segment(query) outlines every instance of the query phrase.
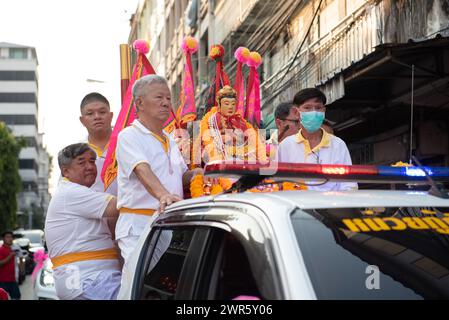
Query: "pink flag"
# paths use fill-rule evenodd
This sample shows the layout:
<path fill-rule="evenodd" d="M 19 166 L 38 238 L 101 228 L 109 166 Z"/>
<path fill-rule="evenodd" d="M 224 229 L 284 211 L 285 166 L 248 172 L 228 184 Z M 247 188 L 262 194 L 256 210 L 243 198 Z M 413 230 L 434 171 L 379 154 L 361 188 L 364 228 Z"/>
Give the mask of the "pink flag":
<path fill-rule="evenodd" d="M 113 129 L 109 142 L 108 150 L 101 174 L 101 177 L 104 183 L 105 191 L 117 176 L 117 163 L 115 154 L 118 135 L 120 131 L 131 124 L 136 117 L 136 111 L 132 91 L 132 87 L 136 80 L 137 80 L 143 76 L 150 74 L 155 74 L 155 72 L 145 55 L 148 48 L 140 48 L 141 42 L 136 46 L 136 42 L 143 40 L 136 40 L 133 46 L 137 50 L 139 50 L 137 59 L 130 82 L 125 95 L 119 115 Z"/>
<path fill-rule="evenodd" d="M 256 52 L 251 52 L 247 62 L 247 64 L 250 68 L 250 72 L 248 81 L 247 94 L 247 103 L 245 117 L 248 122 L 255 126 L 260 127 L 261 117 L 261 112 L 260 89 L 260 82 L 257 67 L 261 64 L 262 60 L 261 56 Z"/>
<path fill-rule="evenodd" d="M 234 84 L 234 88 L 237 93 L 237 110 L 243 118 L 245 115 L 245 86 L 244 79 L 242 71 L 242 67 L 243 63 L 246 63 L 249 57 L 250 51 L 244 47 L 240 47 L 235 51 L 234 56 L 237 61 L 237 67 L 236 76 Z"/>
<path fill-rule="evenodd" d="M 193 75 L 191 60 L 191 55 L 198 50 L 198 43 L 196 39 L 192 37 L 188 36 L 183 40 L 182 47 L 186 57 L 186 61 L 184 67 L 184 75 L 181 92 L 181 104 L 178 109 L 178 116 L 177 118 L 180 126 L 185 127 L 187 123 L 196 120 L 196 114 L 195 97 Z"/>

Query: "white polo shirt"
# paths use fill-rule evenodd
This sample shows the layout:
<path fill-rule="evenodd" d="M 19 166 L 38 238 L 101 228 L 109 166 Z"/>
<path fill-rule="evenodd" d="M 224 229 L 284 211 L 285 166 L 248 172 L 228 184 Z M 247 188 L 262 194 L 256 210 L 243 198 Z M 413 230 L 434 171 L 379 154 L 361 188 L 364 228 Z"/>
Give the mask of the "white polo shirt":
<path fill-rule="evenodd" d="M 332 164 L 352 165 L 352 163 L 348 148 L 343 140 L 327 132 L 321 128 L 323 134 L 321 142 L 314 148 L 312 150 L 309 143 L 302 135 L 301 130 L 295 135 L 290 136 L 286 138 L 280 143 L 278 151 L 278 158 L 279 162 L 296 163 Z M 357 189 L 358 187 L 357 183 L 349 182 L 329 182 L 319 186 L 307 186 L 308 190 L 329 191 L 350 190 Z M 305 181 L 309 184 L 316 184 L 318 181 Z"/>
<path fill-rule="evenodd" d="M 103 215 L 109 202 L 114 197 L 106 193 L 95 192 L 90 188 L 71 182 L 63 178 L 60 182 L 50 202 L 45 223 L 46 240 L 50 259 L 56 257 L 70 253 L 101 250 L 113 248 L 115 245 L 111 238 L 107 225 L 102 222 Z M 55 285 L 58 297 L 62 299 L 72 299 L 83 293 L 83 282 L 93 280 L 102 272 L 115 272 L 120 269 L 118 260 L 92 260 L 65 264 L 54 269 Z"/>
<path fill-rule="evenodd" d="M 117 143 L 116 156 L 118 163 L 118 208 L 143 209 L 148 209 L 159 210 L 159 200 L 155 198 L 147 191 L 133 171 L 138 164 L 143 163 L 147 163 L 162 185 L 171 193 L 183 197 L 183 190 L 182 179 L 183 175 L 188 169 L 174 139 L 164 132 L 164 134 L 169 140 L 169 145 L 168 152 L 165 151 L 160 141 L 145 127 L 136 119 L 133 124 L 120 132 Z M 116 233 L 116 239 L 118 240 L 129 235 L 140 235 L 151 217 L 137 214 L 120 214 L 117 224 Z"/>

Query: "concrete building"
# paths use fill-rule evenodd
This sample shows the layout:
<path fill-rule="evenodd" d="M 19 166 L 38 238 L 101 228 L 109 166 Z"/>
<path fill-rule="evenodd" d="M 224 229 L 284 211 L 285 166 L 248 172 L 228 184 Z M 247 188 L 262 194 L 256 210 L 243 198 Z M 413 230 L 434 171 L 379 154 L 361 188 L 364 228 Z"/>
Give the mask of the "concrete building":
<path fill-rule="evenodd" d="M 43 144 L 43 133 L 39 133 L 38 136 L 38 172 L 38 190 L 39 206 L 44 214 L 45 215 L 47 211 L 51 196 L 49 192 L 49 178 L 51 173 L 52 167 L 51 168 L 52 159 L 49 153 Z"/>
<path fill-rule="evenodd" d="M 162 32 L 165 24 L 165 5 L 164 1 L 152 0 L 140 0 L 135 14 L 131 18 L 131 29 L 128 41 L 130 45 L 137 39 L 143 39 L 148 41 L 150 45 L 149 59 L 158 74 L 165 76 L 165 56 L 162 51 L 165 51 L 165 39 Z"/>
<path fill-rule="evenodd" d="M 38 73 L 37 69 L 38 63 L 35 49 L 31 47 L 1 42 L 0 47 L 0 120 L 6 123 L 16 137 L 23 137 L 27 144 L 21 151 L 19 157 L 19 173 L 22 180 L 22 191 L 18 197 L 19 214 L 34 212 L 37 208 L 42 209 L 45 214 L 49 202 L 48 185 L 49 156 L 42 144 L 42 136 L 38 129 Z"/>
<path fill-rule="evenodd" d="M 130 46 L 135 39 L 146 39 L 150 44 L 149 60 L 158 74 L 166 77 L 171 87 L 173 95 L 174 107 L 178 106 L 182 78 L 183 64 L 181 48 L 181 42 L 185 35 L 192 33 L 187 24 L 189 10 L 192 11 L 192 6 L 195 1 L 183 0 L 167 0 L 163 1 L 153 0 L 141 0 L 138 5 L 136 12 L 131 19 L 131 29 L 129 39 Z M 195 74 L 196 73 L 198 62 L 195 56 L 192 60 Z"/>
<path fill-rule="evenodd" d="M 314 86 L 321 88 L 328 97 L 327 117 L 333 125 L 336 134 L 344 139 L 349 146 L 354 163 L 387 164 L 401 160 L 408 161 L 411 152 L 428 165 L 449 165 L 449 63 L 449 3 L 443 0 L 422 0 L 412 1 L 390 0 L 285 0 L 281 1 L 259 0 L 199 0 L 181 1 L 165 0 L 164 7 L 165 24 L 153 35 L 166 41 L 159 46 L 154 46 L 151 54 L 161 57 L 151 62 L 163 69 L 172 86 L 174 102 L 178 101 L 183 65 L 180 43 L 185 35 L 192 35 L 199 40 L 199 51 L 193 62 L 198 101 L 200 105 L 211 81 L 212 64 L 206 59 L 211 44 L 221 43 L 226 49 L 225 69 L 233 80 L 236 66 L 233 54 L 237 47 L 244 46 L 263 55 L 263 63 L 259 71 L 261 79 L 262 109 L 267 123 L 267 117 L 280 101 L 289 101 L 299 89 Z M 135 29 L 148 23 L 147 16 L 142 14 L 134 16 Z M 146 0 L 142 4 L 162 2 L 153 0 Z M 412 90 L 412 68 L 413 72 L 413 95 Z"/>

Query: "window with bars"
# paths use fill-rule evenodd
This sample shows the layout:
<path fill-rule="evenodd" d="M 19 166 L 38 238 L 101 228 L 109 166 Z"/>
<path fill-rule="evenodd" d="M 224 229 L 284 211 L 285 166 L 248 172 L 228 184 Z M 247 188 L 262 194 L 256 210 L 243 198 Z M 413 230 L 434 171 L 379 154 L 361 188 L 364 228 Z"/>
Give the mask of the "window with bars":
<path fill-rule="evenodd" d="M 32 170 L 38 171 L 38 165 L 34 159 L 19 159 L 19 169 L 34 169 Z"/>
<path fill-rule="evenodd" d="M 0 81 L 32 81 L 36 80 L 36 73 L 33 71 L 0 71 Z"/>
<path fill-rule="evenodd" d="M 28 49 L 26 48 L 10 48 L 9 51 L 9 58 L 12 59 L 27 59 L 28 55 Z"/>
<path fill-rule="evenodd" d="M 0 103 L 32 103 L 37 101 L 37 98 L 35 93 L 6 93 L 2 92 L 4 93 L 0 93 Z"/>
<path fill-rule="evenodd" d="M 8 125 L 37 125 L 36 115 L 0 115 L 0 121 L 4 122 Z"/>

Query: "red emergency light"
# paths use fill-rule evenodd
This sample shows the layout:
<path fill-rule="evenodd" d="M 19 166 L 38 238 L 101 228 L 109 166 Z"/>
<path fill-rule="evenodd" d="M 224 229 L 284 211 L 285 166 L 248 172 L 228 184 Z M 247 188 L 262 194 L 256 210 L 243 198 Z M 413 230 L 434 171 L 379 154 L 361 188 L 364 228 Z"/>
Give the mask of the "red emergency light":
<path fill-rule="evenodd" d="M 449 168 L 439 167 L 402 167 L 375 166 L 363 165 L 341 165 L 319 164 L 295 163 L 271 162 L 267 164 L 255 163 L 240 163 L 233 161 L 219 161 L 208 163 L 205 167 L 205 174 L 209 176 L 225 176 L 240 177 L 245 176 L 249 177 L 264 176 L 277 180 L 317 180 L 340 181 L 354 181 L 376 183 L 382 182 L 387 183 L 428 183 L 428 176 L 437 181 L 449 181 Z"/>

